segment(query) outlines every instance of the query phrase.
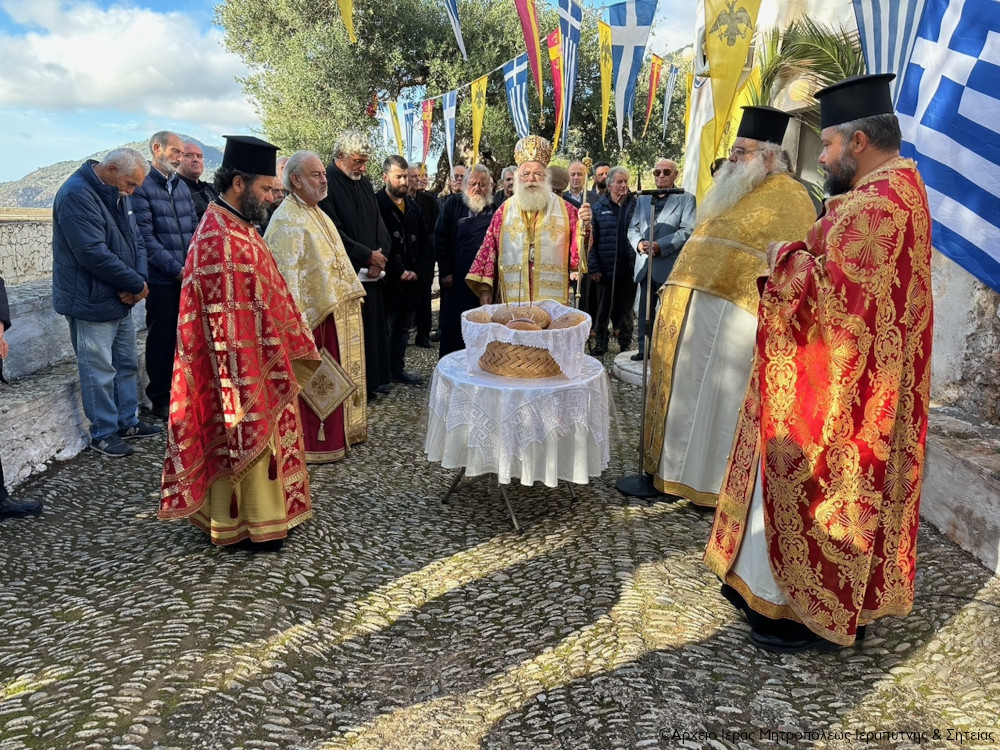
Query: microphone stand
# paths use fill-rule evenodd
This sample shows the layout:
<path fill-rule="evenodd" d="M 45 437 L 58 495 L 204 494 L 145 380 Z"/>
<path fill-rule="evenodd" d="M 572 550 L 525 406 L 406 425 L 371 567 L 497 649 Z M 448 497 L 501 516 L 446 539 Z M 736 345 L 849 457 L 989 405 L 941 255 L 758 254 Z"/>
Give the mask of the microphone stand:
<path fill-rule="evenodd" d="M 637 195 L 650 195 L 649 244 L 646 255 L 646 304 L 643 312 L 645 323 L 645 343 L 642 362 L 642 400 L 641 404 L 637 471 L 636 475 L 625 475 L 616 482 L 616 490 L 627 496 L 649 499 L 662 494 L 654 487 L 652 475 L 644 470 L 643 452 L 646 408 L 647 371 L 651 348 L 653 321 L 649 320 L 651 309 L 652 281 L 652 247 L 655 225 L 655 202 L 652 196 L 681 194 L 685 191 L 679 188 L 661 190 L 654 189 L 637 191 Z"/>

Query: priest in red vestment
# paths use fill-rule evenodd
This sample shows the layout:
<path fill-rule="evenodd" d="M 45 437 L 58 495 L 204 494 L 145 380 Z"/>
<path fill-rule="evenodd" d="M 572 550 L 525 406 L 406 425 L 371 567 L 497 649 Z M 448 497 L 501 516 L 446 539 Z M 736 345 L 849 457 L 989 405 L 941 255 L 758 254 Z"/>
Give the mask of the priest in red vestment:
<path fill-rule="evenodd" d="M 264 219 L 275 172 L 275 146 L 250 136 L 228 136 L 223 163 L 214 178 L 220 197 L 209 205 L 192 240 L 184 268 L 159 516 L 162 520 L 186 517 L 210 535 L 213 544 L 226 545 L 246 540 L 262 549 L 277 549 L 291 528 L 312 516 L 298 399 L 301 382 L 307 382 L 320 363 L 311 332 L 255 225 Z"/>
<path fill-rule="evenodd" d="M 932 321 L 930 216 L 925 188 L 914 163 L 899 156 L 901 137 L 889 91 L 890 74 L 852 78 L 820 91 L 823 150 L 819 160 L 827 169 L 828 208 L 802 241 L 773 243 L 768 251 L 771 275 L 762 286 L 754 366 L 704 560 L 723 580 L 723 594 L 747 614 L 754 644 L 771 651 L 834 650 L 863 638 L 865 625 L 886 615 L 906 616 L 913 606 L 919 505 L 928 414 Z"/>
<path fill-rule="evenodd" d="M 466 278 L 466 283 L 483 305 L 494 302 L 525 303 L 549 299 L 569 305 L 569 272 L 577 270 L 579 261 L 578 226 L 587 226 L 591 219 L 591 207 L 586 203 L 579 209 L 554 193 L 546 169 L 551 156 L 551 146 L 546 139 L 531 134 L 515 145 L 516 172 L 513 198 L 504 202 L 495 213 L 485 237 Z"/>

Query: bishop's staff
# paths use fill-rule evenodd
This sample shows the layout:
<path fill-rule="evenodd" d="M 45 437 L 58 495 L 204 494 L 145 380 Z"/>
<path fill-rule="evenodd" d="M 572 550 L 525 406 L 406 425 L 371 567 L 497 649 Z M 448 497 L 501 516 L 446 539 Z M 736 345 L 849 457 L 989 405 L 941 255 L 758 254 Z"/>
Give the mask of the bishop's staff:
<path fill-rule="evenodd" d="M 588 275 L 587 258 L 589 252 L 590 222 L 586 222 L 578 216 L 576 236 L 578 247 L 578 264 L 575 297 L 575 307 L 580 310 L 581 290 L 584 279 Z M 593 162 L 589 156 L 585 156 L 581 161 L 584 167 L 583 196 L 581 206 L 587 202 L 588 191 L 587 186 L 591 167 Z"/>

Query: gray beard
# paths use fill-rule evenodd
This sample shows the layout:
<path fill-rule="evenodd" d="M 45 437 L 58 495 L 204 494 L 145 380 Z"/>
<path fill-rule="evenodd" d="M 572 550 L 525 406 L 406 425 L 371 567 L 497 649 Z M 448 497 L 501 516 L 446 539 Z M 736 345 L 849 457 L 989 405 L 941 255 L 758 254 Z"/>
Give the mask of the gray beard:
<path fill-rule="evenodd" d="M 727 162 L 716 172 L 714 185 L 703 199 L 697 210 L 697 222 L 699 223 L 713 219 L 731 210 L 739 201 L 762 183 L 768 175 L 763 160 L 757 158 L 747 162 Z"/>
<path fill-rule="evenodd" d="M 480 213 L 488 206 L 492 204 L 492 196 L 488 194 L 484 196 L 475 196 L 463 191 L 462 196 L 464 205 L 476 214 Z"/>
<path fill-rule="evenodd" d="M 551 181 L 547 177 L 543 182 L 530 186 L 526 186 L 516 181 L 513 194 L 515 202 L 520 210 L 528 212 L 537 212 L 544 211 L 548 205 L 549 197 L 552 193 Z"/>

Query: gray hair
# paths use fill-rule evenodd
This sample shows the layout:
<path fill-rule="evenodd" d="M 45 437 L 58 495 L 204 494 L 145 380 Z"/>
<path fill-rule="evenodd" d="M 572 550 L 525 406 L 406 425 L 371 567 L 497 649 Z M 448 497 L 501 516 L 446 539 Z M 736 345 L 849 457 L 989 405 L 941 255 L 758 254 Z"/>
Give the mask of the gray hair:
<path fill-rule="evenodd" d="M 358 154 L 366 156 L 370 155 L 372 148 L 370 140 L 368 137 L 359 131 L 353 130 L 347 130 L 342 133 L 335 142 L 333 149 L 333 155 L 334 159 Z"/>
<path fill-rule="evenodd" d="M 629 171 L 625 167 L 619 166 L 615 166 L 610 169 L 607 178 L 607 183 L 611 184 L 619 173 L 624 173 L 628 179 L 630 175 Z"/>
<path fill-rule="evenodd" d="M 148 147 L 151 154 L 152 154 L 154 145 L 159 145 L 161 149 L 166 148 L 169 137 L 180 137 L 171 131 L 158 131 L 151 136 L 149 140 Z"/>
<path fill-rule="evenodd" d="M 772 158 L 771 163 L 772 163 L 771 174 L 778 174 L 790 172 L 790 158 L 783 149 L 781 145 L 773 142 L 758 141 L 758 146 L 760 158 L 765 159 L 769 154 Z"/>
<path fill-rule="evenodd" d="M 144 175 L 148 174 L 150 165 L 146 158 L 139 152 L 130 148 L 118 148 L 110 151 L 104 156 L 99 165 L 104 168 L 113 165 L 121 172 L 127 174 L 132 174 L 137 168 L 141 167 Z"/>
<path fill-rule="evenodd" d="M 468 178 L 474 173 L 479 173 L 484 174 L 489 178 L 490 184 L 492 187 L 493 181 L 492 173 L 486 166 L 481 163 L 477 163 L 467 171 L 466 178 L 466 185 L 468 182 Z"/>
<path fill-rule="evenodd" d="M 315 152 L 307 150 L 301 150 L 296 152 L 289 157 L 282 157 L 287 159 L 284 169 L 282 180 L 283 186 L 286 191 L 290 193 L 294 191 L 294 187 L 291 181 L 293 175 L 303 176 L 303 164 L 312 157 L 318 158 L 322 164 L 322 158 Z"/>
<path fill-rule="evenodd" d="M 836 130 L 844 143 L 850 140 L 855 131 L 860 131 L 864 133 L 873 147 L 882 151 L 898 151 L 901 146 L 901 131 L 897 117 L 891 113 L 886 113 L 857 119 L 835 126 Z"/>
<path fill-rule="evenodd" d="M 500 178 L 502 182 L 508 174 L 512 175 L 516 173 L 517 167 L 513 165 L 504 168 L 501 172 Z"/>

